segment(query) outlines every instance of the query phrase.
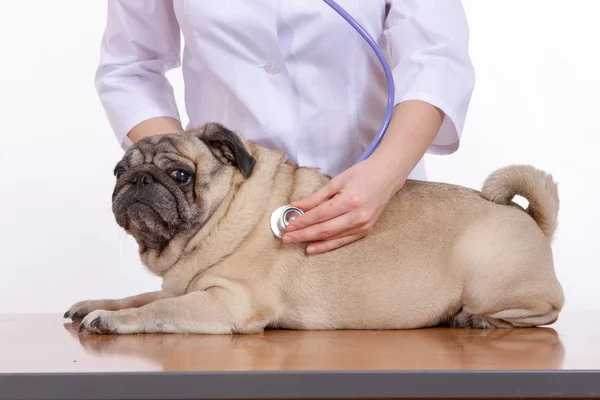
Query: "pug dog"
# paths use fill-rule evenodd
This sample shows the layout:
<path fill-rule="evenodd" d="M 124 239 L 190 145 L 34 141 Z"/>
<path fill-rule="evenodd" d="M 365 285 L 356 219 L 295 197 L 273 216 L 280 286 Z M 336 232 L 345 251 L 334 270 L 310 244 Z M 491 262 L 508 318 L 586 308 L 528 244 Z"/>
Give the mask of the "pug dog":
<path fill-rule="evenodd" d="M 268 329 L 322 330 L 396 330 L 445 326 L 465 328 L 513 328 L 549 325 L 556 321 L 564 303 L 563 291 L 555 273 L 551 243 L 557 224 L 559 201 L 557 185 L 551 176 L 530 166 L 512 165 L 491 173 L 480 191 L 450 184 L 409 180 L 394 196 L 367 237 L 326 253 L 307 255 L 304 244 L 285 244 L 272 233 L 269 219 L 273 210 L 314 193 L 331 179 L 315 168 L 303 167 L 286 160 L 282 151 L 265 148 L 216 122 L 182 132 L 148 137 L 131 146 L 115 168 L 116 183 L 111 199 L 116 222 L 137 241 L 142 262 L 151 272 L 162 278 L 162 290 L 121 299 L 84 301 L 73 305 L 64 316 L 80 323 L 79 332 L 98 334 L 172 333 L 205 334 L 256 334 Z M 515 194 L 526 198 L 529 203 L 525 209 L 513 201 Z"/>

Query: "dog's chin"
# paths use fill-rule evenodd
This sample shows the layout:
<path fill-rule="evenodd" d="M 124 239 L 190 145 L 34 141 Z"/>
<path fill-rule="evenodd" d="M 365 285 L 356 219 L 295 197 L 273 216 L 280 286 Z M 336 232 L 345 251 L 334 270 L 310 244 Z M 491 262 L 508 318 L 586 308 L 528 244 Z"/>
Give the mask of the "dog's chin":
<path fill-rule="evenodd" d="M 170 240 L 178 233 L 181 222 L 179 219 L 167 218 L 156 208 L 144 203 L 136 202 L 124 207 L 119 207 L 119 211 L 115 212 L 116 222 L 128 233 L 134 237 L 139 244 L 145 248 L 152 249 L 162 249 L 167 246 Z"/>

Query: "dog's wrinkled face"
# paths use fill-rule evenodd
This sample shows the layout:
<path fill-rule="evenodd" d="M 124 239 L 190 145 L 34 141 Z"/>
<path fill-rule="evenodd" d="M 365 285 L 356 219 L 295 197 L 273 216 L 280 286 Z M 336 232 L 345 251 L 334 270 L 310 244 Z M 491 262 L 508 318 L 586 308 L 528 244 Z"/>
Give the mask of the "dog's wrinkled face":
<path fill-rule="evenodd" d="M 219 124 L 207 124 L 199 128 L 180 133 L 152 136 L 141 140 L 131 147 L 116 166 L 114 172 L 117 179 L 112 198 L 113 210 L 117 223 L 136 239 L 142 248 L 162 250 L 176 234 L 200 229 L 223 200 L 231 189 L 232 179 L 236 173 L 247 179 L 252 172 L 256 162 L 237 135 Z"/>

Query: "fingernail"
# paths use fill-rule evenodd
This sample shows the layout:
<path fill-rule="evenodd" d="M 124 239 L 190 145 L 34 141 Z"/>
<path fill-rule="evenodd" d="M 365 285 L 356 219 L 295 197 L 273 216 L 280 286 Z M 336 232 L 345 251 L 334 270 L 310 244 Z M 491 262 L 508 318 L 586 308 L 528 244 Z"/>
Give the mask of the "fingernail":
<path fill-rule="evenodd" d="M 291 224 L 287 226 L 286 229 L 289 233 L 290 232 L 296 229 L 296 226 L 295 225 L 291 225 Z"/>
<path fill-rule="evenodd" d="M 310 254 L 314 253 L 316 250 L 316 248 L 311 246 L 310 246 L 306 248 L 307 253 Z"/>
<path fill-rule="evenodd" d="M 288 236 L 283 236 L 282 240 L 284 243 L 288 243 L 292 242 L 292 238 Z"/>

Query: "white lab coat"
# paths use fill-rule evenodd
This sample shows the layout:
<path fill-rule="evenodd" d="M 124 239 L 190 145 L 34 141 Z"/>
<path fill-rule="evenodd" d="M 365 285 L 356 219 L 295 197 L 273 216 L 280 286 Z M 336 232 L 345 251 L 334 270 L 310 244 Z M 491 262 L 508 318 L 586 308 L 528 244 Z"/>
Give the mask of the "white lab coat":
<path fill-rule="evenodd" d="M 97 91 L 115 135 L 125 150 L 132 144 L 126 134 L 135 125 L 151 117 L 166 116 L 180 119 L 172 88 L 165 76 L 167 70 L 181 66 L 185 85 L 185 105 L 190 127 L 210 121 L 220 122 L 262 145 L 282 149 L 298 164 L 319 167 L 325 174 L 336 175 L 351 166 L 371 142 L 381 123 L 386 108 L 387 88 L 382 68 L 372 49 L 354 29 L 322 0 L 109 0 L 106 30 L 103 37 L 96 79 Z M 420 99 L 441 108 L 447 116 L 428 152 L 435 154 L 450 154 L 458 148 L 474 84 L 474 73 L 468 53 L 469 30 L 460 0 L 337 0 L 386 50 L 393 69 L 396 103 L 411 99 Z M 410 178 L 426 179 L 422 161 Z M 180 58 L 180 32 L 184 38 L 183 57 Z"/>

